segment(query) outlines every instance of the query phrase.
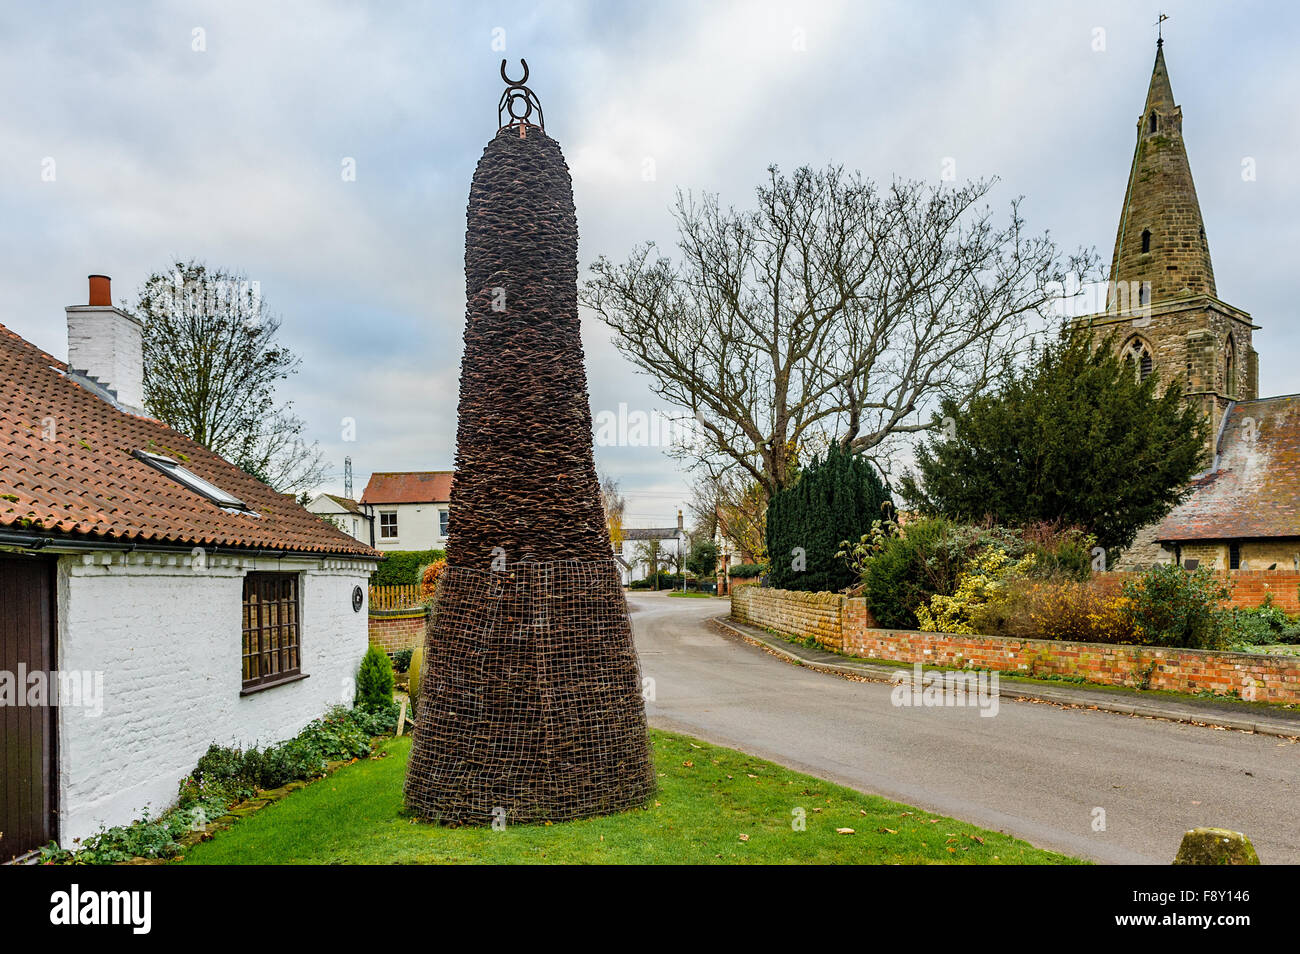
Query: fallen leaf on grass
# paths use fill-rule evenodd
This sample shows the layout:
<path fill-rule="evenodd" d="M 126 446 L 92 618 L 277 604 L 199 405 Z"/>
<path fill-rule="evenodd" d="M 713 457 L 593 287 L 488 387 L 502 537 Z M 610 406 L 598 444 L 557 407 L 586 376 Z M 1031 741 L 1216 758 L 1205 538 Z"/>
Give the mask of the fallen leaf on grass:
<path fill-rule="evenodd" d="M 897 830 L 891 829 L 886 827 L 882 827 L 878 829 L 878 833 L 889 834 L 893 834 L 897 833 Z"/>
<path fill-rule="evenodd" d="M 748 842 L 750 835 L 743 833 L 739 835 L 739 840 L 743 842 Z"/>
<path fill-rule="evenodd" d="M 837 828 L 836 830 L 837 834 L 855 834 L 855 830 L 851 828 L 843 827 L 845 828 Z"/>

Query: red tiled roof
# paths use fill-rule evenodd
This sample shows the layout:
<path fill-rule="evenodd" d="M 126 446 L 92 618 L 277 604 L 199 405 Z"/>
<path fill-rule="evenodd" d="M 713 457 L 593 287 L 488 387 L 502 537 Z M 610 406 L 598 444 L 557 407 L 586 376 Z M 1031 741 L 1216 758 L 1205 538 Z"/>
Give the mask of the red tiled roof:
<path fill-rule="evenodd" d="M 449 502 L 453 471 L 428 471 L 424 472 L 379 472 L 371 475 L 361 499 L 361 504 L 387 504 Z"/>
<path fill-rule="evenodd" d="M 0 324 L 0 528 L 107 541 L 149 542 L 377 557 L 377 553 L 208 450 L 157 421 L 124 413 L 60 373 L 67 367 Z M 192 472 L 238 498 L 257 515 L 229 512 L 132 455 L 137 450 L 171 457 Z"/>
<path fill-rule="evenodd" d="M 1168 515 L 1156 534 L 1160 541 L 1251 539 L 1300 536 L 1300 395 L 1289 395 L 1233 404 L 1222 428 L 1218 446 L 1218 467 L 1195 482 L 1192 496 Z"/>

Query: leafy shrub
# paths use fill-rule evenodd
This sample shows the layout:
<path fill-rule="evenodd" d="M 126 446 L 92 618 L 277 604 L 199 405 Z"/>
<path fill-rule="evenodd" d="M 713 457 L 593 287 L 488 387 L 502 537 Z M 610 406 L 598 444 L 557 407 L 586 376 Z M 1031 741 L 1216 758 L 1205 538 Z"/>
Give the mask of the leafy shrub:
<path fill-rule="evenodd" d="M 392 660 L 393 670 L 398 673 L 404 673 L 409 671 L 413 650 L 409 649 L 397 650 L 393 655 Z"/>
<path fill-rule="evenodd" d="M 386 653 L 371 645 L 361 662 L 357 675 L 354 704 L 362 709 L 375 710 L 388 707 L 392 701 L 394 683 L 392 667 Z"/>
<path fill-rule="evenodd" d="M 422 568 L 439 560 L 445 559 L 445 551 L 434 549 L 415 551 L 387 551 L 384 558 L 371 576 L 370 584 L 375 586 L 392 585 L 419 585 L 421 581 L 420 574 Z"/>
<path fill-rule="evenodd" d="M 393 734 L 400 707 L 390 699 L 388 705 L 372 711 L 336 706 L 311 723 L 296 737 L 262 750 L 256 747 L 245 750 L 213 744 L 199 760 L 193 772 L 180 783 L 177 804 L 155 820 L 146 813 L 130 825 L 102 829 L 85 839 L 77 849 L 67 850 L 52 843 L 41 849 L 42 862 L 88 864 L 116 864 L 137 857 L 166 859 L 180 854 L 183 834 L 223 815 L 231 805 L 254 795 L 257 789 L 277 788 L 295 780 L 308 780 L 325 774 L 326 762 L 367 757 L 371 751 L 371 736 Z"/>
<path fill-rule="evenodd" d="M 368 749 L 370 737 L 392 735 L 396 730 L 398 717 L 400 712 L 400 704 L 394 699 L 387 707 L 372 711 L 355 708 L 351 710 L 342 709 L 360 732 Z M 331 756 L 331 758 L 359 758 L 365 753 L 361 751 L 360 739 L 352 741 L 353 748 L 350 755 Z"/>
<path fill-rule="evenodd" d="M 1094 583 L 1071 581 L 1032 584 L 1025 589 L 1014 613 L 1004 626 L 1005 634 L 1029 638 L 1105 643 L 1134 643 L 1138 639 L 1135 627 L 1127 611 L 1127 599 L 1120 594 L 1105 592 Z"/>
<path fill-rule="evenodd" d="M 845 535 L 853 537 L 863 533 L 892 506 L 888 491 L 871 461 L 832 442 L 823 461 L 815 458 L 792 486 L 773 494 L 766 512 L 766 541 L 769 560 L 768 584 L 778 588 L 813 592 L 841 590 L 857 582 L 854 574 L 836 554 Z"/>
<path fill-rule="evenodd" d="M 866 562 L 863 593 L 873 616 L 880 626 L 892 628 L 916 628 L 918 624 L 915 608 L 929 603 L 931 597 L 938 593 L 950 595 L 955 587 L 957 573 L 939 553 L 939 544 L 953 527 L 944 518 L 929 518 L 910 523 L 897 534 L 882 541 L 880 551 Z"/>
<path fill-rule="evenodd" d="M 728 577 L 738 579 L 751 579 L 762 575 L 767 569 L 764 565 L 752 563 L 742 563 L 729 567 L 728 572 Z"/>
<path fill-rule="evenodd" d="M 439 558 L 430 563 L 420 571 L 421 596 L 426 600 L 433 599 L 436 595 L 437 584 L 447 569 L 447 560 Z"/>
<path fill-rule="evenodd" d="M 1018 579 L 1045 581 L 1084 580 L 1090 575 L 1094 537 L 1074 529 L 1042 524 L 1022 529 L 952 523 L 944 518 L 924 518 L 902 526 L 878 521 L 857 543 L 843 542 L 839 556 L 861 577 L 863 594 L 876 620 L 885 627 L 914 628 L 921 625 L 920 610 L 926 608 L 933 626 L 937 607 L 953 626 L 974 626 L 981 631 L 996 632 L 999 627 L 1012 625 L 1024 587 L 1013 583 Z M 987 577 L 991 561 L 1018 565 L 1016 570 L 998 579 L 999 598 L 991 600 L 976 596 L 981 587 L 978 579 L 969 579 L 963 600 L 976 599 L 973 605 L 961 610 L 945 601 L 956 598 L 964 576 L 977 560 L 983 565 L 974 571 L 977 577 Z M 976 614 L 975 605 L 988 605 Z"/>
<path fill-rule="evenodd" d="M 1260 606 L 1250 609 L 1237 609 L 1232 612 L 1230 641 L 1234 647 L 1250 652 L 1254 646 L 1280 643 L 1300 643 L 1300 621 L 1286 613 L 1274 604 L 1271 593 Z"/>
<path fill-rule="evenodd" d="M 71 850 L 63 849 L 52 843 L 41 849 L 41 862 L 46 863 L 64 863 L 94 865 L 118 864 L 136 857 L 157 858 L 172 858 L 179 854 L 181 849 L 179 839 L 195 825 L 196 812 L 191 809 L 171 811 L 153 820 L 146 810 L 140 819 L 127 826 L 103 828 L 81 841 L 79 849 Z"/>
<path fill-rule="evenodd" d="M 1066 579 L 1085 582 L 1091 575 L 1094 555 L 1093 551 L 1097 546 L 1096 537 L 1076 527 L 1064 527 L 1048 523 L 1037 523 L 1021 529 L 1018 533 L 1036 559 L 1032 575 L 1042 579 Z"/>
<path fill-rule="evenodd" d="M 960 574 L 954 593 L 950 596 L 939 593 L 932 595 L 928 604 L 918 605 L 915 610 L 920 629 L 925 631 L 964 634 L 988 632 L 991 613 L 1001 604 L 1007 602 L 1011 584 L 1025 578 L 1035 564 L 1035 556 L 1030 552 L 1016 561 L 1002 549 L 989 545 L 966 564 Z"/>
<path fill-rule="evenodd" d="M 679 573 L 673 574 L 659 573 L 657 589 L 681 588 L 683 580 L 683 575 Z M 640 580 L 633 580 L 627 588 L 637 590 L 646 590 L 656 588 L 655 578 L 653 575 Z"/>
<path fill-rule="evenodd" d="M 1165 564 L 1149 568 L 1136 579 L 1124 582 L 1123 593 L 1127 600 L 1126 613 L 1132 621 L 1140 643 L 1200 649 L 1216 649 L 1227 645 L 1232 634 L 1234 614 L 1220 605 L 1230 596 L 1230 591 L 1209 568 L 1202 567 L 1190 572 L 1177 565 Z"/>
<path fill-rule="evenodd" d="M 390 698 L 388 707 L 373 710 L 349 709 L 343 706 L 332 707 L 323 717 L 312 722 L 299 734 L 298 739 L 313 747 L 322 758 L 329 761 L 346 760 L 363 757 L 370 752 L 370 736 L 383 734 L 381 724 L 380 731 L 376 731 L 376 719 L 385 720 L 387 711 L 395 705 Z"/>
<path fill-rule="evenodd" d="M 259 767 L 259 787 L 266 789 L 275 789 L 296 780 L 312 779 L 324 775 L 327 761 L 320 749 L 310 740 L 301 736 L 270 747 L 263 751 Z"/>

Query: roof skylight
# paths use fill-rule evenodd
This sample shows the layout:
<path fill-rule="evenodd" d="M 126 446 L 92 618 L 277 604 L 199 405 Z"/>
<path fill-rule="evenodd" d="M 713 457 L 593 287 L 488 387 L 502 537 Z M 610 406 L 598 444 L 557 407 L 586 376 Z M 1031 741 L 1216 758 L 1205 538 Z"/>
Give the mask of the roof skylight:
<path fill-rule="evenodd" d="M 243 501 L 190 471 L 171 458 L 138 450 L 133 455 L 161 471 L 180 483 L 223 508 L 244 511 L 248 509 Z"/>

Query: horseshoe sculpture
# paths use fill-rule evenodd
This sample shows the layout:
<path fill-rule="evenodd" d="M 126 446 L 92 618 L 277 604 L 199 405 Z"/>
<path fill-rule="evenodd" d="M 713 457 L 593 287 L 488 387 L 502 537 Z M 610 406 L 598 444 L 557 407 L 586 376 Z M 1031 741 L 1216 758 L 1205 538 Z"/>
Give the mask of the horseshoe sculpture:
<path fill-rule="evenodd" d="M 536 125 L 545 131 L 544 116 L 540 102 L 534 92 L 525 85 L 530 74 L 527 62 L 521 58 L 523 76 L 515 81 L 508 76 L 506 70 L 507 60 L 501 60 L 500 74 L 507 87 L 499 101 L 498 110 L 499 129 L 530 125 L 534 109 L 538 115 Z"/>

